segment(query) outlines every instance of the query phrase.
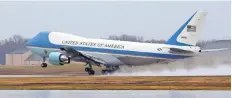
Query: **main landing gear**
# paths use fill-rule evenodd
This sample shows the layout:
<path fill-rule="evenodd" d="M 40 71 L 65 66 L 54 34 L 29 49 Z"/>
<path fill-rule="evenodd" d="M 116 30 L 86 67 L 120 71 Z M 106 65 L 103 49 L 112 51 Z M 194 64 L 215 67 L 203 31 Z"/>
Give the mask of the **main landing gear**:
<path fill-rule="evenodd" d="M 105 65 L 106 67 L 106 69 L 104 69 L 100 72 L 103 74 L 110 74 L 120 69 L 118 65 L 117 66 L 111 65 Z"/>
<path fill-rule="evenodd" d="M 106 65 L 104 66 L 107 67 L 100 72 L 104 75 L 105 74 L 109 74 L 114 72 L 120 69 L 118 65 L 114 66 L 116 65 Z M 88 63 L 84 66 L 88 66 L 87 65 L 89 66 L 85 68 L 85 71 L 88 72 L 89 75 L 94 75 L 95 73 L 95 72 L 92 67 L 92 64 L 90 63 Z"/>
<path fill-rule="evenodd" d="M 92 64 L 90 63 L 88 63 L 84 66 L 88 65 L 89 66 L 85 68 L 85 71 L 88 72 L 89 75 L 94 75 L 95 73 L 95 72 L 92 68 Z"/>
<path fill-rule="evenodd" d="M 42 68 L 46 68 L 47 67 L 47 63 L 45 63 L 46 59 L 47 58 L 43 57 L 43 63 L 41 65 Z"/>

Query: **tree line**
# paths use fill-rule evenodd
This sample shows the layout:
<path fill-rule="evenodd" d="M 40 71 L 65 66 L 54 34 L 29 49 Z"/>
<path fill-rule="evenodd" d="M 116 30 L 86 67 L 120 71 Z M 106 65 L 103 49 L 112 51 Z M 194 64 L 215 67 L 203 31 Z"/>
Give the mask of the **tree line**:
<path fill-rule="evenodd" d="M 28 39 L 21 37 L 23 36 L 17 35 L 13 35 L 13 36 L 7 39 L 1 40 L 0 43 L 0 64 L 5 64 L 5 58 L 6 60 L 5 54 L 12 52 L 18 49 L 25 48 L 25 44 L 28 40 Z"/>

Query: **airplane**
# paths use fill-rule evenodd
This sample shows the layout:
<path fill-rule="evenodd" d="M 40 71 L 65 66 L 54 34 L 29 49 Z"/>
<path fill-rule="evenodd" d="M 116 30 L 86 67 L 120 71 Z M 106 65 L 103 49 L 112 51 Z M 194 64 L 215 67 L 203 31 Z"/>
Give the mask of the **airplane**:
<path fill-rule="evenodd" d="M 93 65 L 101 67 L 104 66 L 105 68 L 101 70 L 101 74 L 107 74 L 112 73 L 120 69 L 120 66 L 124 65 L 133 66 L 144 65 L 148 64 L 157 63 L 171 62 L 182 59 L 193 57 L 197 55 L 202 52 L 219 51 L 224 50 L 228 50 L 227 48 L 211 49 L 203 50 L 198 46 L 196 44 L 199 38 L 205 19 L 207 12 L 203 11 L 197 11 L 164 43 L 147 43 L 124 41 L 117 40 L 97 39 L 89 38 L 73 35 L 75 34 L 63 33 L 61 32 L 43 31 L 39 33 L 25 44 L 30 49 L 32 53 L 40 56 L 43 58 L 43 62 L 41 65 L 42 69 L 47 67 L 46 59 L 48 59 L 50 64 L 54 65 L 63 66 L 64 64 L 68 64 L 72 61 L 84 62 L 86 65 L 85 71 L 90 75 L 94 75 L 96 73 L 92 67 Z"/>

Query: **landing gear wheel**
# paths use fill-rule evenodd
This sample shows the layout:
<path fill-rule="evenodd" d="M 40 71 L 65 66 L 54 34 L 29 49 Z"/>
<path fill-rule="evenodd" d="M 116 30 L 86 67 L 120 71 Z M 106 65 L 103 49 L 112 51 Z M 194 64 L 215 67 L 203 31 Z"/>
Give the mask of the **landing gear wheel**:
<path fill-rule="evenodd" d="M 119 66 L 115 66 L 114 69 L 114 71 L 116 71 L 120 69 L 120 67 Z"/>
<path fill-rule="evenodd" d="M 90 68 L 86 67 L 85 70 L 87 72 L 91 71 L 90 70 Z"/>
<path fill-rule="evenodd" d="M 94 75 L 95 73 L 95 71 L 93 70 L 89 70 L 88 73 L 90 75 Z"/>
<path fill-rule="evenodd" d="M 101 72 L 103 75 L 112 73 L 114 71 L 110 70 L 102 70 Z"/>
<path fill-rule="evenodd" d="M 103 69 L 101 72 L 104 76 L 106 74 L 110 74 L 114 73 L 114 72 L 119 70 L 121 68 L 117 65 L 111 65 L 113 66 L 109 65 L 108 66 L 106 65 L 105 64 L 106 68 L 107 69 Z"/>
<path fill-rule="evenodd" d="M 47 63 L 42 63 L 41 66 L 42 68 L 46 68 L 47 67 Z"/>
<path fill-rule="evenodd" d="M 101 72 L 103 75 L 107 74 L 107 70 L 102 70 Z"/>

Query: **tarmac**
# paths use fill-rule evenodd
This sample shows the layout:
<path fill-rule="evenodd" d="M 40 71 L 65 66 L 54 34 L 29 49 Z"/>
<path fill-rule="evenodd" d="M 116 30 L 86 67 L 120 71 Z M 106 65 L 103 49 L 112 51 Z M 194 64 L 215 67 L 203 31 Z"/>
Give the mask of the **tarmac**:
<path fill-rule="evenodd" d="M 78 75 L 0 75 L 0 78 L 10 78 L 23 77 L 75 77 L 86 76 L 90 76 L 88 75 L 80 75 L 76 74 Z M 101 76 L 99 75 L 94 75 L 97 76 Z"/>

